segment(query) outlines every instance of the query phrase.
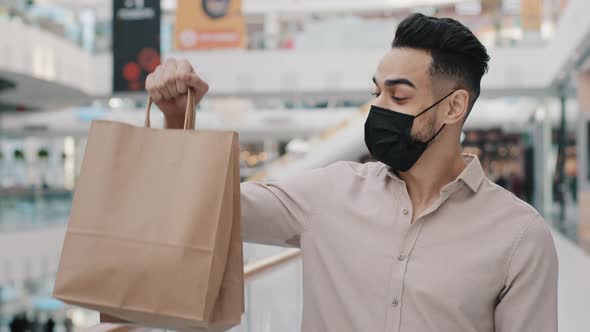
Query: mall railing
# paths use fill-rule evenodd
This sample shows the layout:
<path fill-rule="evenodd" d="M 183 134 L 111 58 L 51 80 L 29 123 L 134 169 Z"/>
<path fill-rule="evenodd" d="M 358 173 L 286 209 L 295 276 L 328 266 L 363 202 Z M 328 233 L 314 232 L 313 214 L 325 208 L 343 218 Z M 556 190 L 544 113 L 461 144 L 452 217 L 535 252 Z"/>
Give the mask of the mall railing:
<path fill-rule="evenodd" d="M 24 10 L 16 8 L 8 8 L 5 13 L 5 17 L 11 20 L 19 20 L 24 24 L 48 32 L 93 54 L 109 52 L 111 49 L 110 22 L 97 22 L 91 27 L 94 31 L 94 35 L 90 39 L 86 39 L 83 32 L 84 28 L 81 22 L 80 14 L 62 7 L 63 15 L 51 15 L 55 13 L 47 12 L 44 15 L 36 14 L 34 9 Z M 65 16 L 69 18 L 73 16 L 74 20 L 66 20 Z"/>
<path fill-rule="evenodd" d="M 255 278 L 272 272 L 279 268 L 285 264 L 290 262 L 295 259 L 300 257 L 301 253 L 300 249 L 287 249 L 279 253 L 272 256 L 247 265 L 244 268 L 244 277 L 246 280 Z"/>

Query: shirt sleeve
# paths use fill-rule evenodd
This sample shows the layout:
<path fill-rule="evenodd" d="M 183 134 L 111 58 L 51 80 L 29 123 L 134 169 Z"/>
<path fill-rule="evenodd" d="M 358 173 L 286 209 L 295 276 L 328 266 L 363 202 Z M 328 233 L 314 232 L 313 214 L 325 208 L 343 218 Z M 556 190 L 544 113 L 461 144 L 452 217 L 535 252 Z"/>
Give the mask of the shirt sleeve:
<path fill-rule="evenodd" d="M 499 302 L 495 310 L 495 324 L 497 332 L 556 332 L 558 328 L 557 313 L 558 263 L 557 256 L 552 236 L 542 217 L 538 216 L 528 224 L 516 246 L 510 259 L 507 277 Z"/>
<path fill-rule="evenodd" d="M 241 184 L 241 204 L 243 237 L 244 241 L 262 244 L 282 246 L 299 247 L 300 237 L 306 229 L 313 211 L 317 196 L 323 185 L 321 180 L 323 169 L 308 171 L 284 181 L 274 183 L 246 182 Z"/>

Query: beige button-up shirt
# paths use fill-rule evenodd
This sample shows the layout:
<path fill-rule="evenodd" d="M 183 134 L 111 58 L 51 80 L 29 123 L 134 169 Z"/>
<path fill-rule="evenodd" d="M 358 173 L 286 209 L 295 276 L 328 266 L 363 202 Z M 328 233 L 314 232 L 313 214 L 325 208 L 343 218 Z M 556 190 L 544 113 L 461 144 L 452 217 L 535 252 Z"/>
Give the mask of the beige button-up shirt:
<path fill-rule="evenodd" d="M 465 155 L 466 167 L 456 180 L 443 187 L 437 200 L 412 223 L 412 205 L 404 182 L 389 171 L 387 166 L 381 163 L 339 162 L 324 168 L 309 171 L 284 182 L 274 184 L 242 183 L 242 218 L 245 241 L 286 246 L 300 246 L 303 253 L 303 307 L 302 332 L 324 331 L 479 332 L 557 332 L 557 291 L 558 263 L 552 236 L 542 217 L 531 207 L 486 178 L 477 156 Z"/>

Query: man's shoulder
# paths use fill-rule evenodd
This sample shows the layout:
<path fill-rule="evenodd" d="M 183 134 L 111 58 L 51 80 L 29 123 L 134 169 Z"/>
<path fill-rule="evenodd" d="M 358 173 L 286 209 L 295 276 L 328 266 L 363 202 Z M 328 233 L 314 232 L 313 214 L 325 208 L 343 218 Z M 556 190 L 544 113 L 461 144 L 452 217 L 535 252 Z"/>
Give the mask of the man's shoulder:
<path fill-rule="evenodd" d="M 351 161 L 338 161 L 327 166 L 323 169 L 333 172 L 337 172 L 341 174 L 348 174 L 352 175 L 354 174 L 362 176 L 369 176 L 381 174 L 383 172 L 387 172 L 387 166 L 382 163 L 378 162 L 370 162 L 362 163 Z"/>
<path fill-rule="evenodd" d="M 495 183 L 486 177 L 485 176 L 478 190 L 478 196 L 487 202 L 490 208 L 504 210 L 516 214 L 532 217 L 539 216 L 539 212 L 536 209 L 526 202 L 522 200 L 506 189 Z"/>
<path fill-rule="evenodd" d="M 481 204 L 481 208 L 478 213 L 491 214 L 497 216 L 493 221 L 497 225 L 504 225 L 513 229 L 518 234 L 525 232 L 535 231 L 543 233 L 550 233 L 550 227 L 545 221 L 543 217 L 536 209 L 526 202 L 517 197 L 511 192 L 496 184 L 487 178 L 484 178 L 478 191 L 479 200 Z"/>
<path fill-rule="evenodd" d="M 485 229 L 485 238 L 493 240 L 509 265 L 516 252 L 521 256 L 531 258 L 538 253 L 544 253 L 548 259 L 555 260 L 555 249 L 550 225 L 546 222 L 541 214 L 533 207 L 517 197 L 512 193 L 485 177 L 478 189 L 475 200 L 470 208 L 474 213 L 474 217 Z"/>

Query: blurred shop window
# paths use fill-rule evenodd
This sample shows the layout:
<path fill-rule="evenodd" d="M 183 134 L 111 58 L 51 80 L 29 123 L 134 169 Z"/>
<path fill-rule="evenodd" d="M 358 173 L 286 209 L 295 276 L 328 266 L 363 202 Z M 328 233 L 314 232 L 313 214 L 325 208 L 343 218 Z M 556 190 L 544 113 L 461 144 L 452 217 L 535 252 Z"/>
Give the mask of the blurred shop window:
<path fill-rule="evenodd" d="M 477 155 L 481 162 L 487 177 L 500 186 L 510 191 L 516 196 L 525 200 L 530 200 L 532 188 L 529 188 L 529 184 L 534 182 L 532 180 L 533 174 L 527 171 L 528 169 L 526 156 L 527 146 L 525 142 L 524 134 L 518 133 L 507 133 L 500 129 L 491 129 L 489 130 L 469 130 L 465 132 L 465 137 L 462 144 L 464 152 Z"/>

